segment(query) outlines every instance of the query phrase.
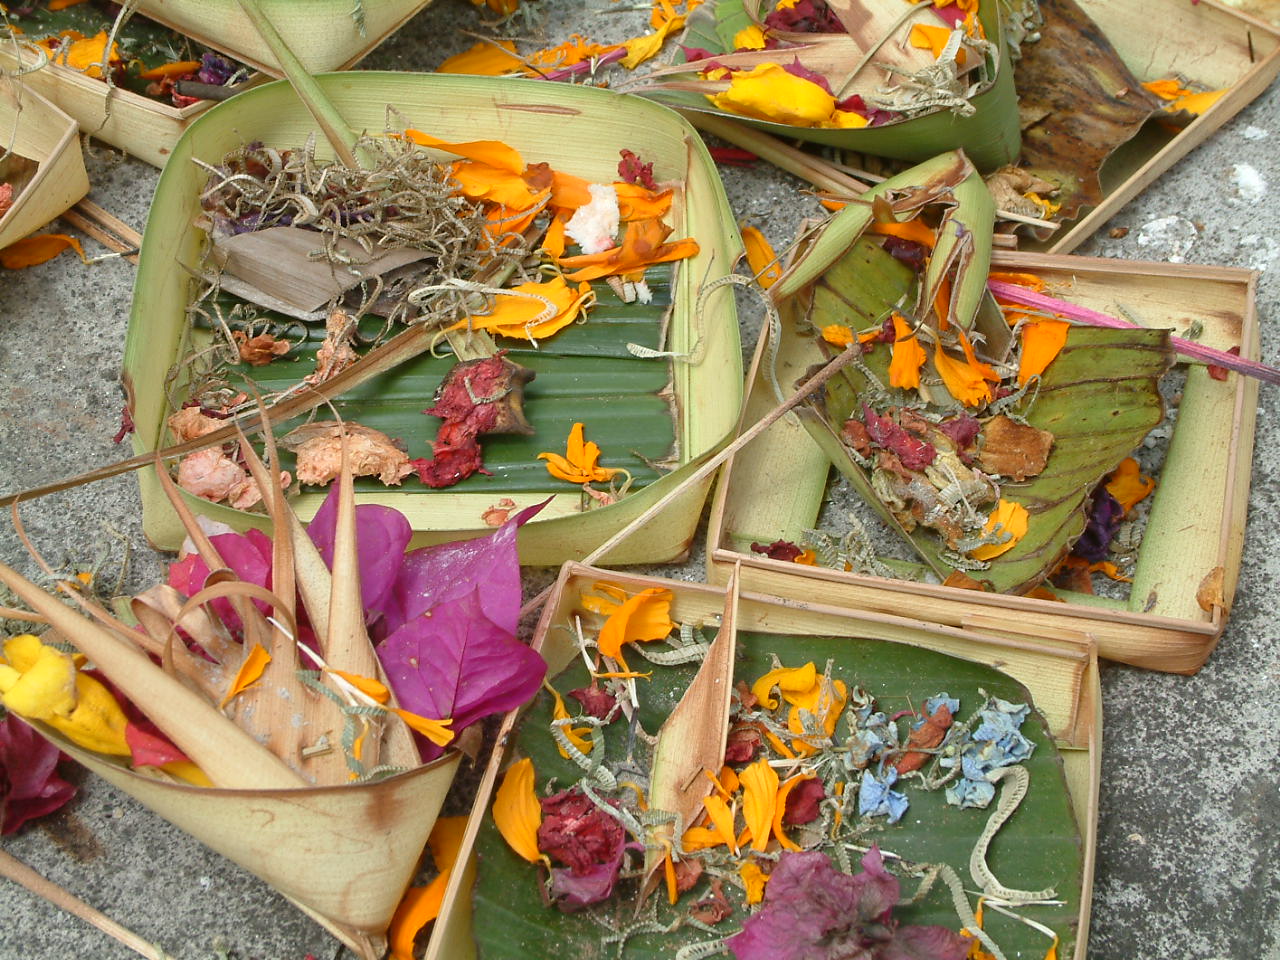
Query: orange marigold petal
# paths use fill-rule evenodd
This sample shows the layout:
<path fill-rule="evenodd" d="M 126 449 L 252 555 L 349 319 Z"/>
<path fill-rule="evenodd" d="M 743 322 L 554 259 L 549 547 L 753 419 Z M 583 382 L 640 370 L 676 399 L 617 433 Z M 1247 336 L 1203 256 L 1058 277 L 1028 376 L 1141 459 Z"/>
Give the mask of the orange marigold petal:
<path fill-rule="evenodd" d="M 270 654 L 259 644 L 255 642 L 251 646 L 220 705 L 224 706 L 240 693 L 249 687 L 259 679 L 272 659 Z"/>
<path fill-rule="evenodd" d="M 534 789 L 534 768 L 531 758 L 524 758 L 508 768 L 502 783 L 496 792 L 492 813 L 496 825 L 504 839 L 519 856 L 531 862 L 537 862 L 541 856 L 537 843 L 537 832 L 541 822 L 541 807 Z"/>
<path fill-rule="evenodd" d="M 620 659 L 622 644 L 658 640 L 667 637 L 676 626 L 670 619 L 671 590 L 662 588 L 648 588 L 630 598 L 613 612 L 602 628 L 597 642 L 601 654 L 616 659 Z"/>
<path fill-rule="evenodd" d="M 1022 326 L 1022 348 L 1017 379 L 1019 385 L 1023 387 L 1032 377 L 1041 375 L 1058 355 L 1065 344 L 1071 324 L 1065 321 L 1045 319 L 1027 323 Z"/>
<path fill-rule="evenodd" d="M 747 904 L 755 904 L 762 901 L 765 887 L 769 877 L 752 859 L 740 864 L 739 873 L 744 885 L 746 896 Z"/>
<path fill-rule="evenodd" d="M 1155 488 L 1155 481 L 1150 477 L 1141 474 L 1138 462 L 1133 457 L 1124 459 L 1110 475 L 1106 484 L 1106 489 L 1119 503 L 1126 514 L 1138 503 L 1149 495 Z"/>
<path fill-rule="evenodd" d="M 778 791 L 773 822 L 773 828 L 774 834 L 783 848 L 798 852 L 801 848 L 786 835 L 782 821 L 785 814 L 787 798 L 792 790 L 802 782 L 815 778 L 813 773 L 802 773 L 791 777 L 781 785 Z"/>
<path fill-rule="evenodd" d="M 740 231 L 748 263 L 759 285 L 766 289 L 772 286 L 782 276 L 782 268 L 775 252 L 763 234 L 758 228 L 748 225 L 740 225 Z M 826 329 L 824 328 L 824 340 L 826 337 Z"/>
<path fill-rule="evenodd" d="M 463 52 L 453 55 L 440 64 L 436 71 L 441 73 L 498 76 L 520 70 L 525 66 L 516 53 L 515 43 L 509 40 L 478 42 Z"/>
<path fill-rule="evenodd" d="M 68 248 L 73 249 L 80 257 L 83 262 L 86 258 L 79 240 L 68 235 L 53 233 L 31 235 L 0 250 L 0 265 L 7 269 L 21 269 L 47 262 Z"/>
<path fill-rule="evenodd" d="M 895 335 L 889 372 L 890 386 L 907 389 L 919 388 L 920 383 L 920 370 L 927 359 L 927 353 L 911 327 L 902 316 L 896 313 L 893 316 Z"/>
<path fill-rule="evenodd" d="M 740 777 L 743 787 L 743 814 L 751 839 L 753 849 L 764 850 L 770 837 L 778 789 L 778 775 L 770 766 L 767 758 L 762 757 L 742 771 Z"/>
<path fill-rule="evenodd" d="M 412 729 L 438 746 L 446 746 L 452 741 L 455 735 L 448 727 L 453 723 L 452 718 L 436 719 L 427 718 L 403 709 L 396 708 L 392 711 L 396 714 Z"/>

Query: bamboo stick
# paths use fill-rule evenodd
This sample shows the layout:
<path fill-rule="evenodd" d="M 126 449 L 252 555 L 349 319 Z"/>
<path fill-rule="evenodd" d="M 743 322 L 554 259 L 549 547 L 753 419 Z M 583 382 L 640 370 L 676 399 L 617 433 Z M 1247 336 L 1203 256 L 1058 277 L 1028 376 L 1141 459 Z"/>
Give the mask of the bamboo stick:
<path fill-rule="evenodd" d="M 6 852 L 0 849 L 0 875 L 17 883 L 61 909 L 92 925 L 148 960 L 175 960 L 166 951 L 129 930 Z"/>

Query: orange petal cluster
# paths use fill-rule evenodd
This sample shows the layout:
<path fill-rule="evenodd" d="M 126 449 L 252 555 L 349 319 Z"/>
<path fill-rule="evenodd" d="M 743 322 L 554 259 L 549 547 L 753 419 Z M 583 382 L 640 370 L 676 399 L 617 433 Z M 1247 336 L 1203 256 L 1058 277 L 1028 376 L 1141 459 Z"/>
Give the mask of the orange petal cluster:
<path fill-rule="evenodd" d="M 618 473 L 620 469 L 599 467 L 600 448 L 594 442 L 584 441 L 584 425 L 578 421 L 572 427 L 566 442 L 566 451 L 564 455 L 551 452 L 541 452 L 537 457 L 546 461 L 547 470 L 553 477 L 573 483 L 585 484 L 593 482 L 606 482 Z"/>

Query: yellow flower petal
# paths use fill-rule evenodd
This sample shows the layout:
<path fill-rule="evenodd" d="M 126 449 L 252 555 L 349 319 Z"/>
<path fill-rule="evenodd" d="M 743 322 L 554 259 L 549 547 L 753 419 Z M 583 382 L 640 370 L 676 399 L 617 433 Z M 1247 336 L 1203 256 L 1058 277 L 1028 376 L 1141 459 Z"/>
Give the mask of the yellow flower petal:
<path fill-rule="evenodd" d="M 782 667 L 768 672 L 757 680 L 752 686 L 752 692 L 766 709 L 773 710 L 779 706 L 779 702 L 770 695 L 775 685 L 783 695 L 807 692 L 817 685 L 817 672 L 813 661 L 801 667 L 795 668 Z"/>
<path fill-rule="evenodd" d="M 734 824 L 734 816 L 727 803 L 720 796 L 712 795 L 703 799 L 703 803 L 714 827 L 721 839 L 730 849 L 735 856 L 739 853 L 735 837 Z"/>
<path fill-rule="evenodd" d="M 816 126 L 831 118 L 835 109 L 835 99 L 817 84 L 788 72 L 779 64 L 765 62 L 746 72 L 740 72 L 734 75 L 727 90 L 709 97 L 716 107 L 728 112 L 753 118 L 804 127 Z"/>
<path fill-rule="evenodd" d="M 575 321 L 583 310 L 594 298 L 590 284 L 583 282 L 575 289 L 570 288 L 563 277 L 558 276 L 544 283 L 530 282 L 517 285 L 504 294 L 497 297 L 491 311 L 487 314 L 470 316 L 454 324 L 452 329 L 486 330 L 496 335 L 533 341 L 548 338 Z"/>
<path fill-rule="evenodd" d="M 567 738 L 581 753 L 586 754 L 590 753 L 596 742 L 586 737 L 591 728 L 583 727 L 562 726 L 561 729 Z M 543 685 L 553 697 L 553 720 L 569 719 L 570 715 L 560 694 L 548 683 L 544 680 Z M 570 753 L 557 743 L 557 748 L 561 756 L 567 759 Z"/>
<path fill-rule="evenodd" d="M 50 721 L 57 717 L 68 717 L 75 708 L 77 696 L 76 684 L 77 672 L 71 657 L 51 647 L 43 646 L 37 657 L 28 660 L 26 669 L 13 668 L 19 675 L 5 690 L 2 700 L 5 707 L 29 719 Z M 13 676 L 6 671 L 6 677 Z"/>
<path fill-rule="evenodd" d="M 793 841 L 786 835 L 782 821 L 785 814 L 787 798 L 794 788 L 804 781 L 815 778 L 813 773 L 802 773 L 791 777 L 781 785 L 778 791 L 773 823 L 774 834 L 783 848 L 794 851 L 800 851 L 800 846 Z"/>
<path fill-rule="evenodd" d="M 619 61 L 626 69 L 633 69 L 640 64 L 656 56 L 661 50 L 668 36 L 672 33 L 683 28 L 686 19 L 682 14 L 666 20 L 655 32 L 628 40 L 623 43 L 628 53 Z"/>
<path fill-rule="evenodd" d="M 534 768 L 531 758 L 524 758 L 508 768 L 501 785 L 497 790 L 492 810 L 494 821 L 504 839 L 519 856 L 531 862 L 537 862 L 541 856 L 537 843 L 537 832 L 541 822 L 541 808 L 534 789 Z"/>
<path fill-rule="evenodd" d="M 763 30 L 759 24 L 752 24 L 737 32 L 733 39 L 733 49 L 738 50 L 757 50 L 766 48 L 766 38 Z"/>
<path fill-rule="evenodd" d="M 1012 549 L 1026 533 L 1029 525 L 1029 514 L 1025 507 L 1017 502 L 1001 499 L 990 515 L 983 531 L 990 534 L 999 524 L 1005 533 L 1011 534 L 1010 539 L 1003 543 L 983 545 L 971 551 L 969 555 L 978 560 L 990 560 Z"/>

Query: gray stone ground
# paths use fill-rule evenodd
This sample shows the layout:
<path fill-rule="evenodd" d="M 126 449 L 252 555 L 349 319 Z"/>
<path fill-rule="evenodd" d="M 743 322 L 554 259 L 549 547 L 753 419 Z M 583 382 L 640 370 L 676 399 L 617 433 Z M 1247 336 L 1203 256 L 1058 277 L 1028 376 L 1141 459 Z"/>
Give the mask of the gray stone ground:
<path fill-rule="evenodd" d="M 1280 575 L 1274 530 L 1280 522 L 1279 401 L 1274 387 L 1262 391 L 1243 571 L 1231 623 L 1206 669 L 1191 679 L 1107 665 L 1103 674 L 1106 719 L 1101 823 L 1090 955 L 1101 960 L 1163 960 L 1280 957 L 1280 780 L 1274 724 L 1280 668 L 1280 626 L 1272 593 Z M 65 811 L 4 841 L 4 848 L 183 960 L 336 957 L 335 943 L 268 889 L 96 779 L 80 776 L 81 796 Z M 116 386 L 134 269 L 118 260 L 87 268 L 65 255 L 53 263 L 0 277 L 0 490 L 23 488 L 116 460 L 124 451 L 109 441 L 118 426 L 120 395 Z M 1280 337 L 1275 330 L 1280 283 L 1280 213 L 1268 189 L 1248 200 L 1239 191 L 1251 167 L 1264 182 L 1279 183 L 1280 95 L 1274 87 L 1104 227 L 1130 227 L 1124 239 L 1095 239 L 1079 252 L 1127 259 L 1162 258 L 1175 251 L 1141 243 L 1144 225 L 1172 216 L 1203 224 L 1191 237 L 1185 260 L 1258 268 L 1264 359 L 1280 364 Z M 22 511 L 31 537 L 53 560 L 86 558 L 133 545 L 132 585 L 154 581 L 162 560 L 142 542 L 133 480 L 123 477 L 29 505 Z M 131 952 L 11 884 L 0 881 L 0 958 L 125 960 Z M 462 0 L 440 0 L 367 61 L 370 66 L 425 70 L 470 40 L 452 35 L 454 28 L 477 29 L 477 15 Z M 757 219 L 776 244 L 786 240 L 796 220 L 817 210 L 788 176 L 766 168 L 725 171 L 736 214 Z M 156 176 L 154 170 L 94 144 L 88 150 L 94 200 L 141 229 Z M 575 27 L 606 41 L 640 32 L 642 13 L 563 1 L 553 5 L 545 29 L 557 40 Z M 14 562 L 25 555 L 6 523 L 0 533 L 0 556 Z M 701 562 L 694 561 L 673 572 L 697 580 Z"/>

